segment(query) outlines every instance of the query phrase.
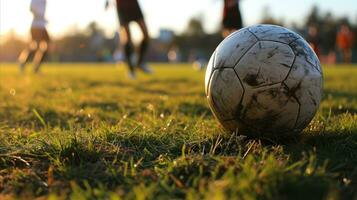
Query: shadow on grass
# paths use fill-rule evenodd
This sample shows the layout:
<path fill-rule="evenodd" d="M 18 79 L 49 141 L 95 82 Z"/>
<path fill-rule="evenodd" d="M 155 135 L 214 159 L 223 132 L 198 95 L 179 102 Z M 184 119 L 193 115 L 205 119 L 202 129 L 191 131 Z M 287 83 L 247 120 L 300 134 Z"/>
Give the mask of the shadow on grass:
<path fill-rule="evenodd" d="M 262 156 L 265 149 L 273 153 L 277 160 L 282 159 L 288 154 L 291 164 L 302 161 L 304 156 L 303 152 L 316 154 L 316 169 L 323 166 L 325 161 L 328 160 L 328 165 L 324 174 L 309 175 L 301 174 L 286 174 L 280 171 L 282 178 L 277 186 L 280 194 L 291 199 L 300 199 L 306 197 L 306 192 L 309 192 L 309 199 L 322 199 L 326 198 L 332 187 L 337 187 L 339 182 L 344 178 L 356 180 L 357 160 L 357 134 L 352 134 L 330 133 L 302 137 L 298 140 L 292 140 L 278 146 L 283 146 L 283 152 L 275 151 L 277 145 L 261 140 L 253 140 L 242 137 L 228 137 L 216 136 L 212 138 L 199 141 L 188 141 L 183 138 L 176 140 L 171 136 L 143 136 L 121 137 L 114 135 L 107 137 L 108 142 L 120 148 L 121 153 L 111 154 L 100 152 L 86 152 L 81 148 L 68 150 L 60 156 L 65 159 L 70 158 L 73 162 L 68 165 L 66 173 L 68 179 L 89 180 L 94 182 L 108 183 L 109 188 L 114 188 L 126 182 L 129 176 L 132 181 L 155 181 L 158 175 L 152 175 L 154 167 L 162 166 L 165 173 L 171 173 L 182 180 L 189 187 L 195 187 L 195 180 L 206 178 L 212 178 L 214 170 L 216 178 L 221 179 L 231 167 L 238 171 L 243 170 L 236 166 L 243 165 L 244 159 L 248 154 L 257 158 L 257 162 L 268 162 Z M 340 186 L 344 189 L 342 196 L 348 198 L 355 194 L 354 184 L 347 187 Z M 145 169 L 149 169 L 151 176 L 139 178 Z M 108 167 L 118 169 L 117 173 L 108 173 Z M 125 175 L 125 167 L 135 171 Z M 308 170 L 308 162 L 302 165 L 302 170 Z M 80 153 L 77 158 L 73 158 L 73 150 Z M 122 159 L 121 164 L 113 160 L 118 157 Z M 235 160 L 234 157 L 242 157 L 240 161 Z M 88 174 L 96 174 L 96 177 L 89 177 Z M 174 181 L 169 181 L 169 184 L 175 185 Z M 164 168 L 172 168 L 172 171 Z M 85 174 L 83 170 L 90 172 Z M 104 163 L 102 157 L 106 158 Z M 173 166 L 173 162 L 178 163 Z"/>
<path fill-rule="evenodd" d="M 295 143 L 285 144 L 284 153 L 290 156 L 292 161 L 295 162 L 301 159 L 308 153 L 316 154 L 316 166 L 322 166 L 326 163 L 326 175 L 333 177 L 333 180 L 327 180 L 326 177 L 317 177 L 313 178 L 306 183 L 310 185 L 306 185 L 305 181 L 298 181 L 291 185 L 287 185 L 289 191 L 297 191 L 297 195 L 304 191 L 298 188 L 309 188 L 319 187 L 325 184 L 329 183 L 325 188 L 325 193 L 327 193 L 331 184 L 335 184 L 339 189 L 335 188 L 335 192 L 339 190 L 339 195 L 341 195 L 342 199 L 350 199 L 357 196 L 357 132 L 356 131 L 349 133 L 333 132 L 311 133 L 302 137 L 299 142 Z M 320 190 L 311 190 L 311 194 Z M 296 188 L 296 184 L 301 185 Z M 303 193 L 307 193 L 306 189 Z"/>
<path fill-rule="evenodd" d="M 243 136 L 216 136 L 209 138 L 198 140 L 190 141 L 182 137 L 178 138 L 171 134 L 158 136 L 156 135 L 134 135 L 128 136 L 117 133 L 110 134 L 106 136 L 107 147 L 101 147 L 104 143 L 91 144 L 93 149 L 88 149 L 87 145 L 82 144 L 86 142 L 79 139 L 74 139 L 65 146 L 67 147 L 60 150 L 61 154 L 59 155 L 63 161 L 69 161 L 69 165 L 78 165 L 85 163 L 96 163 L 102 158 L 114 158 L 118 156 L 122 158 L 132 158 L 135 160 L 141 159 L 145 165 L 150 165 L 150 162 L 156 159 L 161 155 L 165 155 L 171 158 L 175 158 L 181 156 L 184 145 L 186 153 L 204 155 L 209 154 L 223 156 L 237 156 L 241 155 L 247 151 L 251 143 L 261 144 L 261 147 L 270 149 L 282 145 L 284 154 L 289 155 L 292 162 L 299 161 L 303 155 L 303 152 L 310 153 L 316 153 L 317 159 L 322 164 L 325 160 L 329 160 L 330 170 L 345 171 L 349 171 L 357 166 L 357 133 L 352 133 L 348 134 L 346 133 L 324 132 L 326 133 L 312 134 L 290 139 L 292 140 L 272 142 L 272 140 L 251 139 Z M 106 150 L 113 148 L 120 151 L 112 154 Z"/>
<path fill-rule="evenodd" d="M 355 131 L 350 133 L 332 132 L 326 132 L 316 133 L 310 132 L 304 133 L 305 135 L 300 137 L 299 142 L 284 144 L 285 148 L 284 149 L 285 153 L 290 155 L 292 160 L 296 160 L 301 159 L 302 152 L 312 152 L 316 153 L 317 158 L 320 163 L 325 162 L 323 161 L 328 160 L 329 164 L 329 168 L 333 171 L 339 171 L 352 172 L 351 170 L 357 169 L 357 132 Z"/>
<path fill-rule="evenodd" d="M 30 152 L 30 155 L 38 155 L 38 157 L 22 157 L 26 159 L 33 160 L 54 168 L 55 180 L 69 184 L 69 180 L 75 180 L 81 187 L 84 182 L 95 188 L 101 185 L 109 189 L 114 189 L 119 187 L 125 191 L 131 191 L 132 187 L 141 183 L 156 183 L 160 178 L 159 190 L 168 192 L 165 188 L 169 187 L 176 188 L 174 193 L 169 193 L 174 197 L 185 197 L 185 188 L 197 189 L 199 180 L 216 180 L 223 179 L 233 169 L 232 179 L 242 173 L 264 170 L 268 167 L 272 169 L 279 166 L 264 166 L 270 162 L 266 154 L 272 154 L 277 163 L 270 165 L 277 165 L 287 159 L 288 165 L 276 172 L 264 178 L 257 177 L 257 181 L 267 185 L 266 181 L 271 181 L 275 184 L 273 189 L 266 188 L 263 190 L 272 190 L 277 192 L 280 199 L 325 199 L 333 188 L 340 190 L 342 198 L 351 198 L 355 193 L 355 186 L 357 167 L 357 133 L 339 133 L 335 132 L 313 133 L 308 132 L 303 136 L 284 141 L 277 142 L 269 140 L 250 139 L 246 137 L 234 135 L 217 135 L 210 137 L 195 139 L 190 139 L 186 136 L 175 133 L 158 135 L 152 134 L 124 134 L 113 132 L 106 134 L 103 139 L 89 136 L 74 136 L 69 140 L 63 140 L 60 147 L 44 141 L 37 148 Z M 308 153 L 316 155 L 317 161 L 314 166 L 314 170 L 324 165 L 324 161 L 329 160 L 324 173 L 308 175 L 308 158 L 302 158 Z M 301 167 L 291 173 L 287 168 L 292 164 L 302 162 Z M 339 184 L 343 178 L 352 179 L 352 184 L 348 186 Z M 249 170 L 244 168 L 248 155 L 255 158 L 249 165 Z M 35 185 L 35 187 L 43 187 L 43 191 L 47 191 L 46 186 Z M 42 179 L 48 179 L 47 175 L 43 172 Z M 179 181 L 170 177 L 180 177 Z M 246 175 L 254 177 L 254 173 Z M 14 167 L 19 167 L 15 162 Z"/>

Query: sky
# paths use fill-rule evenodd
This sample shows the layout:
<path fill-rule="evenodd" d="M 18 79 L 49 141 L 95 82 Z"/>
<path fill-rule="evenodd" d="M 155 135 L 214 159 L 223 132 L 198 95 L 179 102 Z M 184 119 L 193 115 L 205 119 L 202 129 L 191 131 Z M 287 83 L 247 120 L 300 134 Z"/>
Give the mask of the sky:
<path fill-rule="evenodd" d="M 166 28 L 171 29 L 177 32 L 182 32 L 185 28 L 189 19 L 201 16 L 204 20 L 204 28 L 209 32 L 215 31 L 221 22 L 222 0 L 139 0 L 145 16 L 151 35 L 156 36 L 161 28 Z M 55 37 L 59 37 L 76 29 L 84 29 L 90 22 L 95 21 L 102 27 L 103 27 L 108 35 L 113 34 L 119 27 L 114 5 L 106 12 L 104 8 L 105 0 L 48 0 L 48 4 L 46 16 L 49 22 L 48 27 L 50 34 Z M 292 22 L 302 23 L 304 18 L 311 9 L 313 5 L 317 5 L 322 12 L 331 11 L 334 16 L 342 17 L 345 16 L 349 18 L 351 22 L 357 23 L 357 0 L 241 0 L 241 9 L 245 26 L 258 23 L 262 16 L 262 12 L 268 5 L 272 15 L 288 24 Z M 30 0 L 0 0 L 0 35 L 2 38 L 11 30 L 23 37 L 28 37 L 29 30 L 32 18 L 29 8 Z"/>

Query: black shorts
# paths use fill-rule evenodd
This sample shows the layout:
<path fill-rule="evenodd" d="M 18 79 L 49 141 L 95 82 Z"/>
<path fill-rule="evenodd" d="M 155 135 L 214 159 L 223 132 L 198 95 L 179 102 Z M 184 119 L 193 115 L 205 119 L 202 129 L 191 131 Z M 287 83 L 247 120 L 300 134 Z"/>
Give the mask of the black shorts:
<path fill-rule="evenodd" d="M 141 9 L 137 0 L 116 0 L 117 4 L 117 10 L 119 18 L 119 19 L 121 25 L 126 25 L 133 21 L 137 21 L 145 19 L 144 18 Z"/>
<path fill-rule="evenodd" d="M 31 32 L 32 40 L 38 42 L 44 41 L 49 42 L 50 40 L 49 34 L 48 33 L 46 29 L 44 28 L 31 28 Z"/>
<path fill-rule="evenodd" d="M 237 30 L 242 28 L 243 26 L 241 14 L 239 8 L 240 7 L 234 7 L 232 8 L 226 8 L 224 11 L 224 15 L 222 25 L 223 23 L 223 28 L 228 29 L 237 29 Z"/>

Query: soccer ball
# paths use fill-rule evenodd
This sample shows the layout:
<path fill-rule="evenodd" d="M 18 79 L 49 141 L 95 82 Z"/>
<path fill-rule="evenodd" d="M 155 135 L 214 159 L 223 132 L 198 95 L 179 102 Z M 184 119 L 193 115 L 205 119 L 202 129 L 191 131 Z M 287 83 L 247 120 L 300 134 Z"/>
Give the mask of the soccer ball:
<path fill-rule="evenodd" d="M 237 131 L 242 134 L 252 136 L 287 136 L 299 133 L 310 123 L 318 108 L 321 100 L 323 89 L 323 76 L 320 63 L 316 55 L 305 40 L 297 34 L 283 27 L 272 25 L 258 25 L 245 28 L 235 32 L 222 41 L 213 54 L 208 64 L 205 79 L 205 88 L 210 108 L 216 117 L 227 131 Z"/>

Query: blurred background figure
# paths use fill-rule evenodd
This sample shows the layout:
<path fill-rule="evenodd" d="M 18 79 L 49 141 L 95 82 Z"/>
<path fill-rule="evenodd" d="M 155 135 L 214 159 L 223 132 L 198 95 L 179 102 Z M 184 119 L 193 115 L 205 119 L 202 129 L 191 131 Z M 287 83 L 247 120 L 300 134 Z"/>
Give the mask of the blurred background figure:
<path fill-rule="evenodd" d="M 352 53 L 352 62 L 357 62 L 357 39 L 356 0 L 344 0 L 344 6 L 334 0 L 328 3 L 323 0 L 313 0 L 304 2 L 273 0 L 269 1 L 253 0 L 242 1 L 232 0 L 207 0 L 203 6 L 201 1 L 184 0 L 176 1 L 158 0 L 154 3 L 146 0 L 109 0 L 111 7 L 104 14 L 104 9 L 97 3 L 105 4 L 106 0 L 89 1 L 85 0 L 75 0 L 70 6 L 62 1 L 47 1 L 46 16 L 51 25 L 46 27 L 51 37 L 48 54 L 46 62 L 62 63 L 83 62 L 119 62 L 125 64 L 120 66 L 128 67 L 127 60 L 131 66 L 133 71 L 139 71 L 138 63 L 145 63 L 144 61 L 156 63 L 177 62 L 186 62 L 191 63 L 203 59 L 208 60 L 217 46 L 222 40 L 222 35 L 226 36 L 233 31 L 242 27 L 242 18 L 244 26 L 265 23 L 280 25 L 291 29 L 304 36 L 310 43 L 318 55 L 322 63 L 332 65 L 342 62 L 349 61 Z M 22 67 L 31 56 L 40 45 L 34 43 L 31 48 L 27 39 L 32 19 L 29 7 L 32 0 L 16 1 L 1 1 L 0 12 L 1 23 L 0 28 L 0 62 L 14 62 L 22 60 Z M 348 42 L 350 36 L 343 36 L 349 31 L 354 34 L 355 42 Z M 118 9 L 121 25 L 121 29 L 117 28 L 118 21 L 116 16 Z M 80 16 L 77 10 L 86 4 L 86 9 L 81 10 Z M 140 25 L 133 27 L 132 24 L 138 24 L 142 24 L 143 30 L 140 29 Z M 150 40 L 145 23 L 149 26 Z M 342 59 L 342 51 L 345 51 L 345 59 Z M 46 22 L 40 18 L 36 18 L 36 21 Z M 341 24 L 345 24 L 349 27 L 342 28 Z M 194 50 L 198 56 L 193 56 Z M 162 9 L 162 7 L 175 9 Z M 342 29 L 350 29 L 343 32 Z M 23 50 L 22 56 L 18 57 Z M 339 31 L 341 36 L 337 37 Z"/>
<path fill-rule="evenodd" d="M 208 63 L 207 59 L 205 58 L 204 54 L 201 50 L 197 49 L 192 49 L 189 54 L 189 55 L 188 59 L 191 64 L 192 62 L 192 65 L 193 69 L 199 71 L 203 70 Z"/>
<path fill-rule="evenodd" d="M 167 55 L 168 61 L 168 62 L 173 63 L 177 63 L 181 61 L 181 57 L 180 48 L 179 50 L 178 46 L 175 45 L 171 47 L 171 49 L 170 47 Z"/>
<path fill-rule="evenodd" d="M 20 65 L 20 69 L 22 72 L 25 70 L 25 66 L 31 57 L 33 57 L 34 67 L 34 72 L 37 73 L 39 72 L 41 64 L 43 61 L 47 53 L 49 41 L 50 41 L 49 35 L 46 29 L 47 22 L 45 18 L 46 4 L 46 0 L 32 0 L 30 5 L 30 9 L 33 15 L 33 20 L 31 26 L 31 34 L 32 40 L 28 46 L 22 51 L 18 59 Z"/>
<path fill-rule="evenodd" d="M 318 57 L 320 58 L 320 43 L 321 41 L 318 28 L 315 24 L 310 24 L 308 27 L 307 35 L 306 39 L 312 48 L 315 52 Z"/>
<path fill-rule="evenodd" d="M 352 50 L 354 43 L 354 34 L 351 30 L 349 26 L 346 24 L 342 24 L 339 29 L 338 33 L 337 34 L 337 40 L 336 42 L 339 50 L 342 57 L 342 61 L 345 63 L 350 63 L 352 60 Z"/>
<path fill-rule="evenodd" d="M 116 0 L 116 5 L 119 19 L 120 23 L 120 37 L 121 45 L 124 50 L 125 55 L 127 64 L 129 68 L 129 78 L 136 78 L 135 68 L 139 68 L 146 73 L 152 73 L 152 71 L 149 67 L 145 61 L 145 56 L 147 52 L 149 45 L 149 35 L 142 11 L 137 0 Z M 142 33 L 143 37 L 138 49 L 138 56 L 135 56 L 135 48 L 132 39 L 132 37 L 129 25 L 132 22 L 136 22 L 139 26 Z M 110 7 L 109 6 L 109 0 L 106 0 L 106 8 Z"/>
<path fill-rule="evenodd" d="M 243 27 L 242 18 L 239 6 L 239 0 L 224 0 L 223 20 L 223 26 L 222 35 L 224 38 L 226 37 L 233 32 L 242 28 Z"/>

